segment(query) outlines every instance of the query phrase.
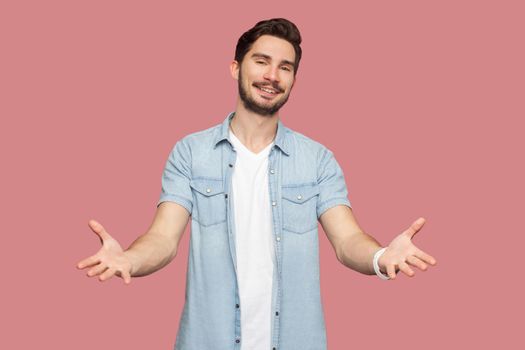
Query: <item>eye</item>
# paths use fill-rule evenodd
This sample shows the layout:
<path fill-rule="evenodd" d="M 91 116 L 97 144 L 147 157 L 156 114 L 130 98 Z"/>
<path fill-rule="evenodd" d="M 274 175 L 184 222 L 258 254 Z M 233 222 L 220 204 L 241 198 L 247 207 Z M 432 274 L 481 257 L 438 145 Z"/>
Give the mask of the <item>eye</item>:
<path fill-rule="evenodd" d="M 261 60 L 257 60 L 256 63 L 259 64 L 266 64 L 266 62 Z"/>
<path fill-rule="evenodd" d="M 287 66 L 282 66 L 281 69 L 287 71 L 291 71 L 291 69 Z"/>

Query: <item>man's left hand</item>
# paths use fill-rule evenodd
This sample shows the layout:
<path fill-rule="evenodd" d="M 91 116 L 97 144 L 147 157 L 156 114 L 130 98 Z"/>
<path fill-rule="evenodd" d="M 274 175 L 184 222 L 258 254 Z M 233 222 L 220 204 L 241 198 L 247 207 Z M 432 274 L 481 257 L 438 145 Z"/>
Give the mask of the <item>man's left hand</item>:
<path fill-rule="evenodd" d="M 429 265 L 436 265 L 436 260 L 432 257 L 418 248 L 412 243 L 412 239 L 417 232 L 422 228 L 425 222 L 425 218 L 419 218 L 406 230 L 396 237 L 389 245 L 378 261 L 380 269 L 384 274 L 385 270 L 387 274 L 393 280 L 396 276 L 396 272 L 401 271 L 408 276 L 412 277 L 416 274 L 410 266 L 418 267 L 421 271 L 426 271 Z"/>

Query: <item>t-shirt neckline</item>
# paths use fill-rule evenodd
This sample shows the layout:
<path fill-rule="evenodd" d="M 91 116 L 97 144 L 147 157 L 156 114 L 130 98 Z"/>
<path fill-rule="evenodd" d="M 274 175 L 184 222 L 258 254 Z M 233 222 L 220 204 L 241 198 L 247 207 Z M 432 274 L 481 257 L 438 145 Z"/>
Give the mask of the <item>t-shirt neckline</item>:
<path fill-rule="evenodd" d="M 229 131 L 229 135 L 233 144 L 237 149 L 250 156 L 256 158 L 267 156 L 271 147 L 273 146 L 274 142 L 274 141 L 267 145 L 264 149 L 257 153 L 252 152 L 251 150 L 246 147 L 232 131 L 230 127 Z"/>

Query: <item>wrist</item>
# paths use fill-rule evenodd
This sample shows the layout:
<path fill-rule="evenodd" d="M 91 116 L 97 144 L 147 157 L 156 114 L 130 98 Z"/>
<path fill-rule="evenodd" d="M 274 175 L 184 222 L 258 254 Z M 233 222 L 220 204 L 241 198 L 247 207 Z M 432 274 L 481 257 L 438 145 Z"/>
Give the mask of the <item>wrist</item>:
<path fill-rule="evenodd" d="M 123 252 L 124 255 L 127 259 L 130 265 L 130 274 L 133 278 L 134 276 L 134 275 L 139 269 L 140 268 L 139 263 L 137 257 L 132 251 L 128 250 L 127 250 Z"/>
<path fill-rule="evenodd" d="M 383 254 L 387 248 L 385 248 L 387 247 L 379 249 L 374 255 L 373 262 L 373 267 L 375 272 L 378 277 L 384 280 L 387 280 L 391 278 L 386 274 L 386 273 L 384 265 L 380 267 L 379 262 L 380 259 Z"/>

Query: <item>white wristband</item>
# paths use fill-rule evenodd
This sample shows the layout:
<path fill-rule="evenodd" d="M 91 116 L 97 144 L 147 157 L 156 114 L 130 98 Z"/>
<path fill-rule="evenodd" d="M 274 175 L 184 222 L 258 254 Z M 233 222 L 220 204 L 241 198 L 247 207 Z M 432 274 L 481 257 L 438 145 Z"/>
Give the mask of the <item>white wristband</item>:
<path fill-rule="evenodd" d="M 388 280 L 391 278 L 388 276 L 383 274 L 380 270 L 378 263 L 378 261 L 380 257 L 384 252 L 387 248 L 382 248 L 376 252 L 373 258 L 373 267 L 375 272 L 378 277 L 384 280 Z"/>

